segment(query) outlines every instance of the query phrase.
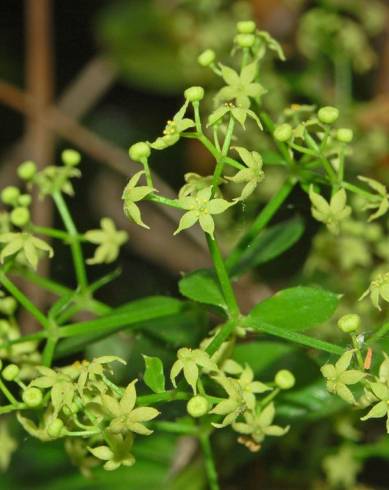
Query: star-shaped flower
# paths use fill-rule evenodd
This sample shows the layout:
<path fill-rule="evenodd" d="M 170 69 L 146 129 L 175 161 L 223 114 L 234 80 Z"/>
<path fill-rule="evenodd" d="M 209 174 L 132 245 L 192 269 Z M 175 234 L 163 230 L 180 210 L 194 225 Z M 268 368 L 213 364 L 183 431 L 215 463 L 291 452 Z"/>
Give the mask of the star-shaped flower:
<path fill-rule="evenodd" d="M 262 442 L 266 436 L 274 436 L 279 437 L 285 435 L 288 431 L 290 427 L 288 426 L 283 428 L 277 425 L 271 425 L 275 416 L 275 410 L 274 403 L 271 403 L 258 413 L 250 411 L 245 412 L 243 416 L 246 422 L 234 422 L 232 425 L 233 429 L 238 432 L 245 435 L 250 435 L 254 441 L 258 444 Z"/>
<path fill-rule="evenodd" d="M 185 229 L 189 228 L 198 222 L 203 230 L 213 238 L 214 228 L 215 227 L 212 215 L 223 213 L 226 209 L 235 204 L 220 198 L 211 198 L 212 194 L 212 187 L 207 187 L 196 194 L 195 196 L 181 197 L 178 201 L 182 208 L 188 211 L 182 216 L 178 227 L 174 234 L 174 235 Z"/>
<path fill-rule="evenodd" d="M 109 395 L 101 395 L 102 404 L 107 413 L 112 419 L 108 430 L 114 434 L 127 434 L 128 431 L 144 435 L 150 435 L 153 431 L 147 428 L 144 423 L 152 420 L 160 414 L 155 408 L 149 407 L 140 407 L 134 408 L 136 403 L 136 392 L 135 385 L 138 380 L 133 380 L 127 387 L 122 397 L 119 401 L 115 398 Z"/>
<path fill-rule="evenodd" d="M 49 257 L 53 257 L 54 252 L 51 246 L 44 241 L 26 232 L 16 233 L 10 232 L 0 234 L 0 243 L 6 244 L 5 245 L 1 252 L 0 257 L 1 264 L 8 257 L 22 252 L 24 257 L 34 270 L 36 269 L 39 258 L 39 252 L 43 251 L 48 253 Z"/>
<path fill-rule="evenodd" d="M 182 370 L 186 380 L 193 390 L 194 394 L 197 394 L 197 381 L 199 377 L 199 367 L 204 368 L 208 371 L 217 371 L 217 365 L 212 361 L 207 353 L 200 349 L 180 348 L 177 353 L 177 359 L 171 368 L 170 377 L 172 383 L 176 388 L 176 378 Z"/>
<path fill-rule="evenodd" d="M 135 459 L 131 452 L 133 444 L 133 435 L 129 432 L 125 437 L 120 434 L 116 435 L 110 435 L 109 440 L 110 446 L 104 445 L 98 446 L 93 448 L 89 447 L 89 451 L 98 459 L 105 461 L 104 468 L 105 470 L 112 471 L 120 467 L 121 465 L 130 467 L 135 463 Z"/>
<path fill-rule="evenodd" d="M 326 224 L 329 231 L 335 234 L 339 234 L 339 226 L 342 220 L 350 216 L 351 212 L 351 207 L 346 205 L 347 196 L 345 190 L 343 189 L 338 190 L 331 198 L 329 203 L 319 194 L 314 191 L 313 186 L 310 187 L 309 195 L 312 205 L 311 211 L 313 216 L 316 220 Z"/>
<path fill-rule="evenodd" d="M 101 228 L 87 231 L 84 236 L 87 241 L 99 245 L 97 248 L 93 257 L 87 260 L 87 264 L 94 264 L 111 263 L 118 257 L 120 246 L 124 244 L 127 240 L 128 236 L 126 232 L 117 230 L 113 221 L 109 218 L 102 218 L 100 222 Z"/>
<path fill-rule="evenodd" d="M 135 203 L 140 201 L 154 191 L 153 187 L 147 186 L 136 186 L 141 176 L 145 174 L 143 170 L 136 173 L 130 180 L 126 186 L 123 192 L 122 198 L 124 202 L 124 212 L 128 218 L 133 220 L 137 224 L 146 228 L 150 228 L 142 221 L 141 214 L 139 208 Z"/>
<path fill-rule="evenodd" d="M 368 288 L 362 295 L 359 299 L 360 300 L 364 299 L 367 295 L 370 295 L 370 299 L 373 304 L 377 309 L 381 311 L 382 309 L 379 302 L 380 298 L 384 299 L 384 301 L 389 302 L 389 272 L 382 274 L 378 274 L 375 278 L 370 284 Z"/>
<path fill-rule="evenodd" d="M 227 85 L 218 92 L 215 100 L 228 101 L 234 100 L 238 107 L 245 109 L 250 108 L 250 97 L 254 97 L 256 98 L 262 96 L 266 91 L 262 85 L 254 81 L 257 74 L 257 61 L 254 61 L 242 68 L 240 75 L 231 68 L 224 65 L 220 64 L 221 75 Z"/>
<path fill-rule="evenodd" d="M 271 390 L 271 388 L 258 381 L 254 381 L 254 375 L 252 369 L 247 365 L 240 374 L 239 379 L 223 376 L 215 376 L 213 379 L 224 388 L 227 394 L 228 398 L 218 403 L 210 412 L 219 415 L 224 415 L 225 417 L 221 424 L 212 424 L 216 427 L 223 427 L 232 423 L 243 413 L 247 410 L 254 410 L 256 402 L 255 395 Z"/>
<path fill-rule="evenodd" d="M 189 172 L 184 175 L 185 183 L 181 188 L 178 195 L 179 199 L 191 195 L 196 195 L 199 191 L 209 187 L 212 185 L 213 177 L 212 175 L 208 176 L 202 176 L 198 174 L 193 172 Z M 221 194 L 219 189 L 217 189 L 216 197 L 220 197 Z M 218 184 L 219 185 L 225 182 L 224 180 L 220 178 Z"/>
<path fill-rule="evenodd" d="M 245 124 L 247 117 L 253 119 L 261 131 L 263 128 L 261 122 L 255 112 L 247 108 L 244 108 L 237 106 L 230 102 L 227 102 L 222 105 L 218 107 L 209 115 L 208 120 L 207 127 L 213 126 L 222 120 L 226 114 L 231 114 L 232 117 L 239 122 L 243 129 L 245 129 Z"/>
<path fill-rule="evenodd" d="M 165 128 L 163 132 L 163 136 L 159 137 L 153 142 L 150 145 L 151 148 L 158 150 L 162 150 L 166 148 L 175 144 L 180 138 L 181 133 L 185 131 L 190 128 L 196 126 L 193 120 L 189 118 L 184 117 L 189 104 L 188 99 L 186 101 L 179 111 L 174 115 L 173 120 L 168 120 Z"/>
<path fill-rule="evenodd" d="M 365 416 L 361 418 L 362 422 L 371 418 L 376 418 L 387 417 L 386 426 L 387 433 L 389 433 L 389 389 L 387 385 L 383 383 L 379 382 L 373 382 L 369 384 L 369 389 L 378 400 L 378 403 L 375 404 Z"/>
<path fill-rule="evenodd" d="M 358 179 L 368 184 L 373 190 L 377 192 L 378 196 L 377 196 L 380 200 L 379 202 L 366 204 L 364 209 L 378 209 L 368 218 L 368 222 L 374 220 L 386 214 L 389 209 L 389 195 L 387 191 L 386 186 L 375 180 L 363 176 L 359 176 Z"/>
<path fill-rule="evenodd" d="M 347 351 L 338 360 L 335 365 L 331 364 L 326 364 L 321 367 L 321 371 L 326 380 L 326 384 L 328 391 L 334 393 L 347 402 L 355 405 L 356 401 L 351 391 L 347 385 L 353 385 L 361 381 L 367 374 L 361 371 L 352 369 L 348 370 L 350 364 L 353 356 L 353 351 Z"/>
<path fill-rule="evenodd" d="M 263 163 L 260 154 L 254 151 L 251 152 L 243 147 L 235 147 L 234 149 L 237 151 L 240 157 L 246 165 L 247 168 L 245 168 L 239 171 L 232 177 L 225 177 L 229 180 L 235 183 L 246 183 L 241 193 L 240 200 L 245 200 L 250 196 L 257 186 L 264 178 L 264 173 L 262 169 Z"/>

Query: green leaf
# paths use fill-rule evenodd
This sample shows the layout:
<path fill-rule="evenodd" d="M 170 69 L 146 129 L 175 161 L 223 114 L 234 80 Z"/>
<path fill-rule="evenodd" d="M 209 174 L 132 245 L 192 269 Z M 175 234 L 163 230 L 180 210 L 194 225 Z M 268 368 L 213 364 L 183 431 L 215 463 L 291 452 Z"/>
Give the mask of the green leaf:
<path fill-rule="evenodd" d="M 157 357 L 150 357 L 146 355 L 143 355 L 146 367 L 144 375 L 144 382 L 153 392 L 157 393 L 161 393 L 165 391 L 165 379 L 162 361 Z"/>
<path fill-rule="evenodd" d="M 179 289 L 181 294 L 195 301 L 220 307 L 226 310 L 227 308 L 222 292 L 221 292 L 214 276 L 211 271 L 205 269 L 201 269 L 189 274 L 179 281 Z"/>
<path fill-rule="evenodd" d="M 304 231 L 304 224 L 301 218 L 298 216 L 287 221 L 277 224 L 266 229 L 256 236 L 249 246 L 244 250 L 235 264 L 229 263 L 227 258 L 227 266 L 232 277 L 237 277 L 249 270 L 259 265 L 269 261 L 275 258 L 283 253 L 296 243 L 301 237 Z"/>
<path fill-rule="evenodd" d="M 339 296 L 326 290 L 317 288 L 298 286 L 298 287 L 282 290 L 278 292 L 270 298 L 265 300 L 257 305 L 250 313 L 247 318 L 248 323 L 255 324 L 255 328 L 260 329 L 266 324 L 290 331 L 303 331 L 314 326 L 319 325 L 331 318 L 339 302 Z"/>
<path fill-rule="evenodd" d="M 247 363 L 253 370 L 256 375 L 257 375 L 273 364 L 285 357 L 294 351 L 296 351 L 295 347 L 289 344 L 285 343 L 269 341 L 255 341 L 248 343 L 238 344 L 234 350 L 233 357 L 238 363 L 243 364 Z"/>

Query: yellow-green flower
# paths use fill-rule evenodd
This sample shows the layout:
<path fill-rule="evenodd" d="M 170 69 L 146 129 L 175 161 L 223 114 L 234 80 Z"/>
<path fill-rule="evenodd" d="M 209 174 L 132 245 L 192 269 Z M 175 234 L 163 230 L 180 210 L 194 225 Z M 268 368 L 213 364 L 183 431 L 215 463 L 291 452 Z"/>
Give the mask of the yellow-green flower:
<path fill-rule="evenodd" d="M 368 288 L 362 295 L 359 299 L 360 300 L 364 299 L 367 295 L 370 295 L 370 299 L 373 304 L 377 309 L 381 311 L 381 307 L 379 301 L 381 297 L 385 302 L 389 302 L 389 272 L 377 275 L 373 281 L 370 284 Z"/>
<path fill-rule="evenodd" d="M 369 203 L 365 205 L 364 209 L 376 209 L 376 212 L 369 217 L 368 221 L 374 220 L 386 214 L 389 209 L 389 195 L 387 191 L 386 186 L 377 181 L 373 179 L 362 176 L 358 176 L 359 180 L 368 184 L 373 190 L 377 192 L 378 196 L 377 202 L 373 203 Z"/>
<path fill-rule="evenodd" d="M 351 215 L 351 207 L 346 205 L 347 197 L 345 190 L 343 189 L 338 190 L 331 198 L 329 202 L 319 194 L 315 192 L 313 186 L 310 187 L 309 195 L 312 205 L 311 211 L 314 218 L 318 221 L 326 224 L 328 229 L 334 234 L 338 234 L 340 223 L 345 219 Z"/>
<path fill-rule="evenodd" d="M 108 218 L 102 218 L 100 222 L 101 229 L 96 229 L 87 231 L 84 236 L 87 241 L 98 245 L 98 246 L 93 257 L 87 260 L 87 264 L 95 264 L 110 263 L 117 259 L 119 252 L 121 246 L 127 241 L 128 235 L 125 231 L 118 231 L 112 219 Z"/>
<path fill-rule="evenodd" d="M 207 353 L 200 349 L 180 348 L 177 353 L 177 359 L 171 368 L 170 377 L 172 383 L 176 388 L 176 378 L 182 370 L 186 380 L 193 390 L 195 395 L 197 392 L 197 381 L 199 377 L 199 367 L 204 368 L 208 371 L 217 371 L 217 365 L 212 361 Z"/>
<path fill-rule="evenodd" d="M 186 101 L 179 111 L 174 115 L 173 120 L 169 120 L 166 125 L 163 131 L 163 136 L 159 137 L 153 142 L 150 145 L 151 148 L 158 150 L 162 150 L 177 143 L 180 138 L 182 132 L 183 132 L 190 128 L 196 126 L 193 120 L 189 118 L 184 117 L 189 104 L 188 99 Z"/>
<path fill-rule="evenodd" d="M 264 178 L 264 173 L 262 169 L 263 163 L 261 155 L 254 151 L 251 152 L 243 147 L 234 147 L 245 164 L 247 168 L 240 170 L 232 177 L 225 177 L 229 180 L 235 183 L 246 183 L 241 193 L 240 200 L 245 200 L 250 196 L 257 186 Z"/>
<path fill-rule="evenodd" d="M 26 232 L 16 233 L 9 232 L 0 234 L 0 243 L 5 244 L 5 245 L 0 254 L 0 260 L 2 264 L 7 257 L 12 256 L 21 252 L 33 269 L 36 269 L 38 263 L 40 251 L 47 252 L 50 258 L 55 254 L 51 246 L 44 241 Z"/>
<path fill-rule="evenodd" d="M 105 461 L 104 468 L 105 470 L 112 471 L 120 467 L 121 465 L 129 467 L 135 463 L 135 459 L 131 452 L 133 441 L 133 435 L 129 433 L 124 436 L 120 434 L 110 436 L 109 439 L 110 446 L 104 445 L 91 448 L 88 449 L 92 455 L 101 460 Z"/>
<path fill-rule="evenodd" d="M 123 192 L 122 198 L 124 202 L 124 212 L 127 217 L 132 220 L 137 224 L 146 228 L 150 228 L 142 221 L 141 214 L 139 208 L 135 203 L 140 201 L 154 191 L 153 187 L 147 186 L 136 186 L 141 176 L 145 174 L 143 170 L 136 173 L 130 180 L 126 186 Z"/>
<path fill-rule="evenodd" d="M 189 228 L 198 222 L 203 230 L 213 238 L 214 229 L 215 227 L 212 215 L 223 213 L 226 209 L 235 204 L 220 198 L 212 198 L 212 187 L 208 187 L 198 192 L 195 196 L 181 197 L 178 201 L 181 207 L 187 211 L 182 217 L 178 227 L 174 234 L 174 235 L 185 229 Z"/>

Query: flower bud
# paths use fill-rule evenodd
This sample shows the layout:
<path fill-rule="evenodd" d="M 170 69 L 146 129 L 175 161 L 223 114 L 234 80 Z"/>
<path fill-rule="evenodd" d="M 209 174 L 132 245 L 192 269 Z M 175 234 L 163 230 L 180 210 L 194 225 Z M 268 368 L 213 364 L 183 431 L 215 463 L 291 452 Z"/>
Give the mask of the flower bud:
<path fill-rule="evenodd" d="M 37 170 L 36 164 L 32 161 L 25 161 L 18 167 L 17 172 L 18 176 L 23 180 L 27 180 L 25 181 L 31 180 L 34 176 L 36 174 Z"/>
<path fill-rule="evenodd" d="M 16 226 L 21 227 L 25 226 L 29 221 L 30 219 L 30 213 L 28 209 L 24 207 L 17 207 L 11 212 L 10 217 L 11 223 Z"/>
<path fill-rule="evenodd" d="M 11 296 L 10 296 L 0 299 L 0 312 L 8 316 L 12 315 L 15 311 L 17 307 L 17 303 L 15 299 Z"/>
<path fill-rule="evenodd" d="M 276 373 L 275 380 L 274 380 L 278 388 L 285 390 L 292 388 L 295 384 L 295 377 L 289 370 L 283 369 Z"/>
<path fill-rule="evenodd" d="M 43 397 L 41 390 L 35 387 L 29 387 L 23 391 L 22 398 L 23 401 L 28 407 L 33 408 L 38 406 L 42 403 Z"/>
<path fill-rule="evenodd" d="M 81 156 L 79 152 L 73 149 L 65 149 L 61 154 L 61 158 L 65 166 L 76 166 L 80 163 L 81 159 Z"/>
<path fill-rule="evenodd" d="M 236 34 L 234 41 L 239 47 L 244 48 L 249 48 L 253 47 L 254 44 L 256 39 L 254 34 L 239 34 L 237 36 Z"/>
<path fill-rule="evenodd" d="M 278 141 L 281 142 L 285 142 L 289 140 L 291 138 L 292 134 L 292 128 L 290 124 L 284 123 L 285 124 L 281 124 L 276 127 L 273 133 L 274 138 Z"/>
<path fill-rule="evenodd" d="M 214 62 L 216 56 L 214 51 L 210 49 L 208 49 L 204 51 L 199 55 L 197 60 L 200 65 L 205 67 L 208 66 Z"/>
<path fill-rule="evenodd" d="M 24 207 L 28 207 L 31 203 L 32 199 L 30 195 L 28 194 L 23 194 L 19 196 L 18 201 L 18 205 Z"/>
<path fill-rule="evenodd" d="M 129 155 L 131 159 L 137 162 L 141 162 L 143 159 L 147 159 L 150 156 L 151 152 L 150 148 L 148 144 L 144 142 L 140 142 L 133 144 L 129 149 Z"/>
<path fill-rule="evenodd" d="M 360 329 L 361 320 L 360 316 L 356 314 L 346 314 L 339 319 L 337 324 L 339 329 L 345 333 L 351 333 L 356 331 Z"/>
<path fill-rule="evenodd" d="M 2 372 L 2 377 L 7 381 L 12 381 L 16 379 L 16 378 L 19 374 L 20 370 L 18 366 L 14 364 L 10 364 L 4 368 Z"/>
<path fill-rule="evenodd" d="M 351 129 L 345 128 L 341 128 L 337 130 L 336 135 L 337 140 L 343 143 L 350 143 L 353 139 L 353 132 Z"/>
<path fill-rule="evenodd" d="M 207 399 L 202 396 L 198 395 L 193 397 L 188 401 L 187 406 L 187 412 L 193 417 L 200 417 L 206 414 L 210 408 Z"/>
<path fill-rule="evenodd" d="M 251 34 L 255 32 L 256 30 L 256 25 L 254 21 L 249 20 L 247 21 L 241 21 L 237 23 L 237 31 L 242 34 Z"/>
<path fill-rule="evenodd" d="M 16 203 L 19 197 L 20 193 L 19 189 L 17 187 L 13 186 L 6 186 L 1 193 L 1 199 L 4 204 L 11 205 Z"/>
<path fill-rule="evenodd" d="M 332 124 L 338 119 L 339 115 L 339 111 L 337 108 L 329 106 L 325 106 L 325 107 L 320 108 L 318 112 L 318 117 L 321 122 L 327 124 Z"/>
<path fill-rule="evenodd" d="M 185 90 L 184 95 L 185 99 L 189 101 L 190 102 L 194 102 L 202 100 L 204 97 L 204 90 L 202 87 L 198 86 L 194 86 Z"/>
<path fill-rule="evenodd" d="M 62 420 L 58 418 L 55 418 L 50 424 L 47 429 L 47 431 L 48 435 L 52 438 L 57 438 L 60 436 L 64 426 L 64 424 Z"/>

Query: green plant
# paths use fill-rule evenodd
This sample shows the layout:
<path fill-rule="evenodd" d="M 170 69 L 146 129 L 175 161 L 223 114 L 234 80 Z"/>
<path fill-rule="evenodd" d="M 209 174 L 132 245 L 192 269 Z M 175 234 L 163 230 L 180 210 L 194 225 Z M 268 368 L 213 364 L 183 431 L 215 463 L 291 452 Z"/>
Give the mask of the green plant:
<path fill-rule="evenodd" d="M 341 290 L 335 293 L 309 284 L 281 290 L 256 305 L 247 315 L 242 313 L 232 284 L 246 271 L 282 254 L 298 241 L 305 229 L 299 216 L 272 226 L 271 221 L 295 188 L 301 187 L 311 204 L 313 219 L 325 224 L 330 233 L 338 236 L 347 227 L 382 217 L 389 210 L 387 188 L 371 178 L 360 177 L 359 182 L 346 180 L 346 164 L 352 138 L 348 129 L 334 126 L 340 112 L 334 107 L 291 106 L 275 124 L 260 103 L 268 90 L 260 83 L 262 60 L 269 54 L 285 59 L 280 45 L 265 32 L 253 29 L 252 22 L 238 23 L 238 33 L 234 39 L 232 67 L 216 62 L 208 51 L 200 56 L 200 64 L 207 65 L 222 82 L 222 88 L 216 93 L 214 110 L 204 119 L 202 104 L 204 89 L 192 86 L 184 92 L 185 102 L 153 142 L 138 142 L 131 146 L 128 154 L 144 168 L 131 177 L 123 192 L 124 212 L 133 223 L 148 228 L 141 215 L 142 199 L 181 210 L 183 214 L 175 234 L 198 224 L 203 229 L 213 268 L 196 271 L 180 279 L 179 288 L 186 301 L 165 297 L 146 298 L 113 308 L 94 298 L 95 292 L 117 276 L 115 272 L 89 283 L 86 266 L 114 262 L 128 234 L 117 230 L 110 218 L 101 219 L 101 229 L 78 232 L 63 196 L 73 194 L 72 178 L 79 177 L 80 154 L 68 149 L 62 155 L 63 165 L 38 170 L 31 162 L 23 163 L 17 173 L 27 184 L 27 190 L 36 185 L 42 197 L 52 197 L 65 229 L 43 228 L 30 222 L 29 195 L 12 186 L 2 190 L 1 199 L 10 209 L 1 216 L 0 282 L 6 292 L 0 300 L 2 368 L 0 386 L 5 402 L 0 407 L 0 414 L 16 413 L 18 421 L 29 434 L 45 442 L 64 438 L 66 448 L 86 476 L 100 463 L 107 471 L 136 464 L 132 449 L 139 439 L 158 431 L 197 437 L 202 450 L 209 487 L 214 490 L 220 487 L 210 438 L 220 430 L 233 430 L 238 441 L 253 452 L 259 451 L 269 436 L 283 436 L 293 429 L 293 416 L 285 416 L 286 424 L 278 425 L 278 410 L 288 405 L 287 390 L 294 390 L 299 377 L 284 367 L 258 379 L 250 362 L 249 349 L 252 344 L 260 353 L 261 343 L 250 342 L 255 335 L 276 337 L 297 346 L 310 348 L 315 364 L 319 364 L 328 390 L 353 407 L 371 409 L 361 420 L 388 416 L 389 384 L 388 358 L 371 365 L 371 350 L 388 330 L 387 322 L 366 338 L 359 332 L 361 321 L 354 311 L 339 320 L 339 329 L 350 336 L 352 347 L 303 332 L 330 320 L 341 300 Z M 91 360 L 82 359 L 67 365 L 56 364 L 57 359 L 81 352 L 85 346 L 122 330 L 147 331 L 147 322 L 181 322 L 190 313 L 195 324 L 205 317 L 206 335 L 200 339 L 185 333 L 173 363 L 167 365 L 157 356 L 144 355 L 143 387 L 137 379 L 126 380 L 123 385 L 115 380 L 113 366 L 126 361 L 108 352 Z M 161 196 L 155 187 L 149 163 L 154 151 L 164 151 L 184 138 L 196 139 L 215 159 L 213 175 L 188 174 L 176 200 Z M 220 213 L 239 214 L 258 186 L 266 185 L 266 170 L 271 164 L 281 167 L 285 181 L 251 223 L 227 257 L 223 257 L 215 229 Z M 74 289 L 39 275 L 35 270 L 42 255 L 54 256 L 53 247 L 36 234 L 61 241 L 71 249 L 76 281 Z M 12 277 L 19 276 L 58 296 L 46 313 L 38 309 L 16 285 Z M 370 296 L 374 306 L 380 309 L 382 300 L 389 301 L 387 272 L 375 278 L 360 299 Z M 14 314 L 19 306 L 28 311 L 42 328 L 37 332 L 23 336 Z M 261 155 L 261 142 L 263 131 L 271 137 L 278 158 L 269 162 Z M 245 126 L 251 124 L 258 135 L 255 149 L 245 143 Z M 177 403 L 182 413 L 173 420 L 164 416 L 170 403 Z M 98 245 L 93 257 L 85 261 L 82 246 L 87 242 Z M 264 343 L 270 373 L 276 356 L 274 346 Z M 96 319 L 77 321 L 78 312 L 91 312 Z M 320 353 L 338 357 L 337 361 L 325 363 Z M 308 406 L 311 394 L 303 394 L 299 402 Z M 160 335 L 175 337 L 169 326 Z M 170 384 L 166 384 L 165 371 L 170 371 Z M 14 444 L 7 444 L 8 452 L 14 451 Z M 349 198 L 356 195 L 359 207 Z M 367 219 L 367 209 L 374 209 Z"/>

